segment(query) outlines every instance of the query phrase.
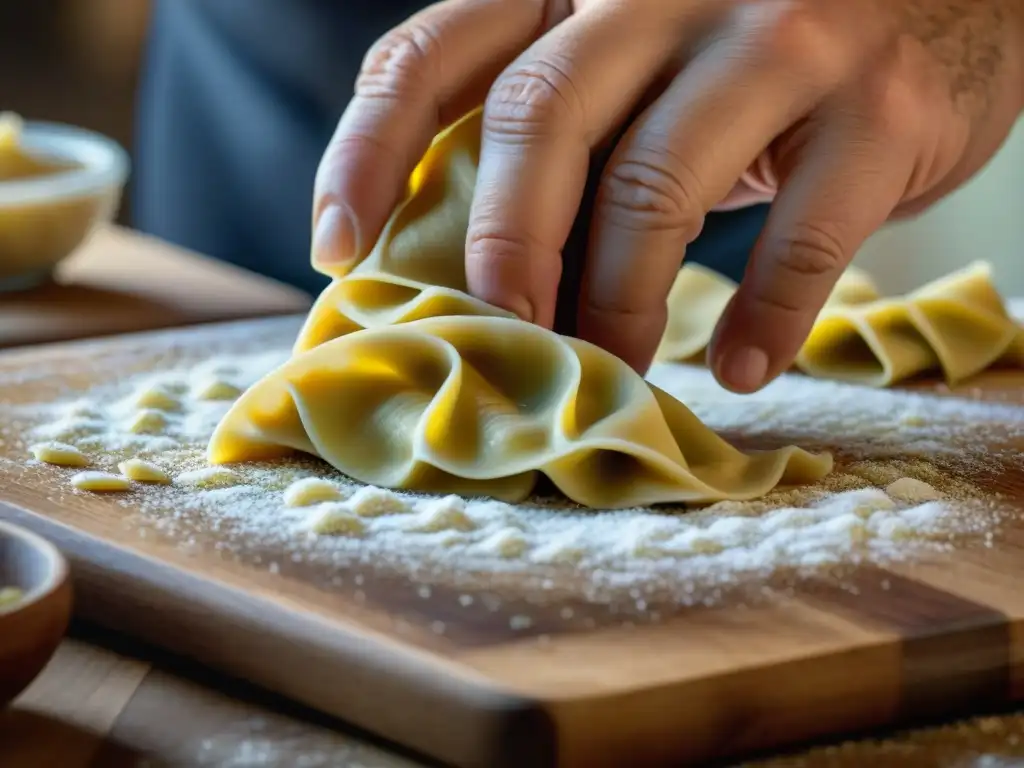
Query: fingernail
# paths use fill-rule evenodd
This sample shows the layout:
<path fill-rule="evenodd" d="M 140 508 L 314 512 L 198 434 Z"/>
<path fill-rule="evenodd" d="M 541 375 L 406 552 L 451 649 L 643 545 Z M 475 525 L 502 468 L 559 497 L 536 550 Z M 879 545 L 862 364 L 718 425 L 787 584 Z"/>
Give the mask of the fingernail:
<path fill-rule="evenodd" d="M 768 355 L 761 349 L 754 347 L 741 347 L 725 353 L 718 367 L 720 377 L 729 387 L 742 392 L 750 392 L 759 388 L 763 383 L 767 375 L 769 363 Z"/>
<path fill-rule="evenodd" d="M 313 239 L 312 250 L 314 263 L 327 266 L 344 264 L 357 259 L 359 246 L 357 229 L 350 213 L 341 205 L 331 204 L 322 211 L 316 226 Z"/>

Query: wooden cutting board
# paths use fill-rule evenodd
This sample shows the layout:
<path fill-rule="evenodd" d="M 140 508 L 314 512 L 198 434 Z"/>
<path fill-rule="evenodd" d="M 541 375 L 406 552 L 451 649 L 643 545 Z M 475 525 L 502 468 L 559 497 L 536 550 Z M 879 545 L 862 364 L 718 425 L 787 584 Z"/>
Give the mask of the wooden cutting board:
<path fill-rule="evenodd" d="M 336 569 L 285 563 L 276 574 L 266 568 L 275 552 L 262 551 L 262 561 L 222 557 L 213 532 L 192 541 L 137 533 L 130 501 L 70 493 L 44 471 L 21 464 L 24 450 L 11 439 L 0 450 L 0 517 L 10 518 L 58 542 L 74 563 L 79 615 L 240 676 L 460 768 L 658 766 L 687 764 L 1024 696 L 1024 458 L 994 462 L 988 477 L 971 479 L 997 486 L 1020 514 L 1006 523 L 988 546 L 967 547 L 910 565 L 852 568 L 838 583 L 815 578 L 762 602 L 712 601 L 708 608 L 662 608 L 658 621 L 628 622 L 613 608 L 588 602 L 571 570 L 543 571 L 548 581 L 505 582 L 460 603 L 465 589 L 435 584 L 428 596 L 412 581 L 347 566 Z M 291 343 L 299 320 L 281 318 L 18 351 L 0 357 L 0 378 L 18 372 L 22 382 L 0 390 L 0 419 L 7 404 L 37 400 L 181 356 L 239 350 L 238 338 L 253 350 Z M 1024 373 L 986 374 L 948 394 L 1024 403 Z M 511 620 L 526 612 L 535 620 L 527 629 Z"/>
<path fill-rule="evenodd" d="M 55 282 L 24 292 L 0 294 L 0 348 L 78 339 L 253 317 L 293 314 L 307 310 L 312 300 L 301 291 L 252 272 L 171 245 L 116 226 L 99 227 L 82 247 L 58 268 Z"/>

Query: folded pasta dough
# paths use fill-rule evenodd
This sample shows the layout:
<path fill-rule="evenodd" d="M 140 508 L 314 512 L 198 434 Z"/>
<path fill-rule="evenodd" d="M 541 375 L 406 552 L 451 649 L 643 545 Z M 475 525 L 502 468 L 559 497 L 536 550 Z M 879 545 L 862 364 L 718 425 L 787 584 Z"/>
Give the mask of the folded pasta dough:
<path fill-rule="evenodd" d="M 405 199 L 397 206 L 370 253 L 358 263 L 317 268 L 333 278 L 315 302 L 293 348 L 297 354 L 333 338 L 366 328 L 387 326 L 435 316 L 458 315 L 514 316 L 468 295 L 463 257 L 480 152 L 482 111 L 475 110 L 436 137 L 411 176 Z"/>
<path fill-rule="evenodd" d="M 949 384 L 954 384 L 998 363 L 1016 365 L 1024 364 L 1024 331 L 1010 315 L 992 281 L 990 265 L 976 261 L 967 267 L 936 280 L 901 298 L 882 299 L 864 304 L 827 308 L 818 318 L 797 359 L 797 365 L 809 375 L 846 380 L 876 386 L 887 386 L 928 371 L 939 370 Z"/>
<path fill-rule="evenodd" d="M 796 447 L 744 454 L 719 437 L 678 401 L 646 381 L 622 361 L 595 346 L 516 319 L 500 317 L 462 316 L 429 318 L 347 334 L 298 355 L 246 391 L 219 425 L 208 449 L 211 463 L 276 458 L 295 450 L 317 455 L 345 474 L 365 483 L 422 491 L 491 496 L 512 502 L 526 499 L 542 472 L 569 498 L 591 507 L 618 508 L 668 502 L 700 502 L 761 497 L 777 485 L 814 482 L 832 469 L 829 454 L 814 455 Z"/>
<path fill-rule="evenodd" d="M 948 383 L 953 384 L 996 364 L 1024 366 L 1024 330 L 1010 315 L 992 282 L 990 265 L 981 261 L 929 283 L 903 297 L 883 298 L 867 273 L 851 267 L 841 276 L 795 361 L 796 368 L 811 376 L 886 387 L 927 371 L 940 371 Z M 698 265 L 684 265 L 670 291 L 667 326 L 655 359 L 674 362 L 700 362 L 719 316 L 737 289 L 735 283 Z"/>
<path fill-rule="evenodd" d="M 696 502 L 759 497 L 781 483 L 813 482 L 831 471 L 832 456 L 812 454 L 795 447 L 745 454 L 726 443 L 678 401 L 648 383 L 617 358 L 589 344 L 545 330 L 468 295 L 464 267 L 465 239 L 480 147 L 480 112 L 476 111 L 437 137 L 412 176 L 406 198 L 395 210 L 370 254 L 355 266 L 324 269 L 333 279 L 311 310 L 287 363 L 264 377 L 238 399 L 216 429 L 207 452 L 211 464 L 282 457 L 296 450 L 315 455 L 359 481 L 393 488 L 490 496 L 516 502 L 527 497 L 543 472 L 569 497 L 584 505 L 612 508 L 667 502 Z"/>
<path fill-rule="evenodd" d="M 737 289 L 736 283 L 714 271 L 698 264 L 684 264 L 674 282 L 667 300 L 668 312 L 666 327 L 655 356 L 659 361 L 701 363 L 718 320 Z M 877 288 L 867 273 L 855 267 L 849 267 L 841 277 L 827 300 L 826 308 L 866 303 L 878 299 L 880 295 Z"/>
<path fill-rule="evenodd" d="M 686 264 L 679 272 L 670 291 L 668 299 L 668 315 L 665 329 L 655 355 L 655 360 L 696 363 L 702 362 L 704 353 L 710 341 L 716 324 L 736 289 L 736 284 L 727 278 L 703 266 Z"/>

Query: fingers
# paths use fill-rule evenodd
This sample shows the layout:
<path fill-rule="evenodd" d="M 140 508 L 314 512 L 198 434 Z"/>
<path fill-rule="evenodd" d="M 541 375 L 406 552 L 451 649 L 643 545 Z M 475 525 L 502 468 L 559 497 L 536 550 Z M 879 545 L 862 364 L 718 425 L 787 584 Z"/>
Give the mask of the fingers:
<path fill-rule="evenodd" d="M 467 240 L 467 275 L 469 291 L 478 297 L 546 327 L 552 326 L 561 265 L 560 254 L 581 201 L 591 149 L 603 141 L 622 122 L 649 84 L 675 53 L 679 39 L 678 21 L 651 22 L 672 4 L 641 4 L 609 3 L 590 6 L 553 29 L 515 61 L 495 83 L 485 104 L 482 152 Z"/>
<path fill-rule="evenodd" d="M 534 0 L 449 0 L 430 6 L 384 36 L 366 54 L 353 96 L 321 161 L 315 181 L 313 215 L 313 262 L 343 275 L 371 246 L 405 189 L 408 177 L 440 127 L 480 103 L 490 82 L 540 32 L 545 19 L 545 3 Z"/>
<path fill-rule="evenodd" d="M 867 237 L 882 225 L 899 202 L 912 175 L 916 145 L 902 129 L 840 113 L 824 116 L 823 122 L 794 157 L 795 167 L 786 175 L 740 286 L 720 320 L 710 349 L 709 360 L 719 382 L 735 392 L 751 392 L 765 385 L 791 365 L 835 284 Z"/>
<path fill-rule="evenodd" d="M 692 61 L 661 97 L 633 125 L 618 146 L 605 171 L 595 213 L 578 322 L 580 336 L 616 354 L 640 372 L 645 372 L 654 355 L 666 322 L 666 300 L 688 245 L 700 232 L 707 212 L 729 194 L 737 180 L 775 136 L 808 111 L 832 84 L 834 74 L 822 70 L 808 74 L 795 70 L 789 57 L 777 57 L 764 47 L 733 39 L 712 46 Z"/>

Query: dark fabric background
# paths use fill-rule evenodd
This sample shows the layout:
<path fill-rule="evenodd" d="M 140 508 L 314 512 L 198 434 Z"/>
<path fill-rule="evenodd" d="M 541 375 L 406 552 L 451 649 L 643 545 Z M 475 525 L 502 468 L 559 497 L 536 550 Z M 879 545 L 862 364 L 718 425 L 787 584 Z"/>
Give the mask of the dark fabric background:
<path fill-rule="evenodd" d="M 326 281 L 309 268 L 311 190 L 319 158 L 348 100 L 361 59 L 373 40 L 425 4 L 422 0 L 355 2 L 332 0 L 156 0 L 138 104 L 134 202 L 134 222 L 140 229 L 190 248 L 257 271 L 315 293 Z M 713 214 L 687 256 L 735 278 L 741 275 L 751 246 L 764 222 L 765 206 L 732 213 Z"/>

